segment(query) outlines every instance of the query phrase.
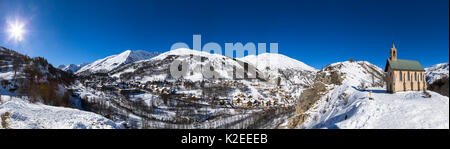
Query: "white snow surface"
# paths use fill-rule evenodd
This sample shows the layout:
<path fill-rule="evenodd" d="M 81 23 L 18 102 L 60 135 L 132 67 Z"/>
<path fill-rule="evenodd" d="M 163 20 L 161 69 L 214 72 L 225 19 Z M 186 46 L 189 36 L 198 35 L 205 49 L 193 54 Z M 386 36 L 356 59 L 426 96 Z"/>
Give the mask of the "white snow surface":
<path fill-rule="evenodd" d="M 206 71 L 207 66 L 210 66 L 214 68 L 213 74 L 218 78 L 231 79 L 233 78 L 233 67 L 234 65 L 239 72 L 244 72 L 243 62 L 236 61 L 231 58 L 218 54 L 213 54 L 206 52 L 184 48 L 180 48 L 163 53 L 157 56 L 150 59 L 137 62 L 135 63 L 144 63 L 148 61 L 153 61 L 162 60 L 170 56 L 179 56 L 177 60 L 189 62 L 189 67 L 187 72 L 193 72 L 193 75 L 187 75 L 183 76 L 184 79 L 194 81 L 200 81 L 207 78 L 202 72 Z M 164 80 L 169 74 L 160 74 L 162 75 L 148 76 L 138 79 L 142 82 L 158 80 Z M 120 72 L 115 72 L 112 76 L 118 77 L 121 74 L 125 72 L 134 72 L 136 68 L 127 68 Z M 208 59 L 201 63 L 200 57 L 204 57 Z M 253 72 L 249 76 L 255 77 Z M 239 78 L 244 76 L 239 74 Z M 193 54 L 193 58 L 189 57 Z"/>
<path fill-rule="evenodd" d="M 343 62 L 339 62 L 328 65 L 327 67 L 335 67 L 339 69 L 333 69 L 338 71 L 342 74 L 344 74 L 343 76 L 343 80 L 342 84 L 353 86 L 357 86 L 363 83 L 367 85 L 369 85 L 375 82 L 377 82 L 381 81 L 380 78 L 375 77 L 374 76 L 372 81 L 372 76 L 369 72 L 381 74 L 385 74 L 384 73 L 383 69 L 379 68 L 378 66 L 374 65 L 367 61 L 362 61 L 354 62 L 347 61 Z M 371 66 L 374 70 L 371 69 L 367 66 Z M 331 73 L 327 71 L 326 71 L 326 73 Z"/>
<path fill-rule="evenodd" d="M 425 68 L 426 73 L 426 77 L 428 84 L 432 84 L 433 82 L 446 76 L 448 77 L 449 75 L 449 63 L 439 63 L 441 64 L 437 64 L 430 67 Z"/>
<path fill-rule="evenodd" d="M 259 70 L 263 70 L 267 68 L 265 67 L 269 67 L 272 69 L 278 69 L 276 68 L 285 69 L 289 69 L 289 68 L 293 69 L 302 70 L 306 70 L 315 72 L 317 71 L 314 67 L 309 66 L 304 63 L 281 54 L 269 53 L 262 53 L 264 54 L 254 55 L 250 55 L 239 59 L 241 60 L 252 64 L 256 66 Z"/>
<path fill-rule="evenodd" d="M 334 66 L 342 65 L 334 68 L 345 74 L 342 85 L 327 85 L 328 92 L 305 113 L 311 115 L 299 128 L 317 128 L 340 129 L 426 129 L 430 128 L 449 129 L 449 98 L 431 91 L 426 91 L 432 96 L 428 99 L 423 91 L 414 91 L 400 92 L 393 94 L 387 93 L 385 87 L 371 87 L 366 90 L 362 90 L 357 88 L 360 82 L 371 83 L 372 77 L 369 73 L 364 73 L 368 70 L 356 63 L 344 62 L 330 64 Z M 373 65 L 378 72 L 383 70 Z M 363 62 L 368 65 L 371 63 Z M 373 99 L 369 99 L 371 96 Z"/>
<path fill-rule="evenodd" d="M 116 123 L 100 115 L 91 112 L 83 111 L 75 109 L 59 107 L 49 106 L 38 103 L 37 104 L 31 103 L 23 99 L 18 98 L 9 96 L 2 95 L 1 97 L 2 101 L 0 103 L 0 116 L 4 116 L 8 111 L 9 116 L 6 120 L 7 128 L 18 129 L 119 129 L 124 127 L 120 123 Z M 5 129 L 1 124 L 0 129 Z"/>
<path fill-rule="evenodd" d="M 132 63 L 137 61 L 149 59 L 154 57 L 158 54 L 157 53 L 140 50 L 135 51 L 127 50 L 126 51 L 120 54 L 106 57 L 107 58 L 100 59 L 81 68 L 75 74 L 79 74 L 87 71 L 92 73 L 103 72 L 108 72 L 116 68 L 125 64 Z"/>
<path fill-rule="evenodd" d="M 245 62 L 246 62 L 255 66 L 259 70 L 264 73 L 264 75 L 268 81 L 276 85 L 279 77 L 281 85 L 289 86 L 290 85 L 305 85 L 307 86 L 312 84 L 317 71 L 314 67 L 309 66 L 304 63 L 281 54 L 269 53 L 265 53 L 257 55 L 251 55 L 238 59 Z"/>
<path fill-rule="evenodd" d="M 5 80 L 12 80 L 14 77 L 14 71 L 8 71 L 6 72 L 0 72 L 0 79 Z M 19 71 L 18 73 L 20 73 Z"/>
<path fill-rule="evenodd" d="M 67 72 L 74 73 L 76 72 L 83 67 L 89 64 L 90 63 L 82 63 L 84 64 L 74 65 L 76 64 L 71 64 L 67 66 L 63 65 L 60 65 L 58 68 L 62 70 Z"/>
<path fill-rule="evenodd" d="M 449 98 L 434 92 L 428 91 L 432 96 L 431 98 L 426 98 L 423 92 L 415 91 L 400 92 L 394 94 L 386 93 L 384 88 L 373 88 L 368 90 L 373 91 L 371 96 L 368 91 L 361 91 L 346 85 L 342 85 L 334 89 L 329 95 L 331 100 L 327 102 L 323 99 L 316 103 L 315 107 L 308 112 L 311 116 L 310 120 L 304 123 L 302 127 L 307 128 L 349 129 L 449 129 Z M 338 98 L 343 93 L 350 95 L 343 99 Z M 369 100 L 370 95 L 374 100 Z M 347 99 L 347 104 L 344 103 Z M 314 118 L 318 121 L 313 121 Z"/>

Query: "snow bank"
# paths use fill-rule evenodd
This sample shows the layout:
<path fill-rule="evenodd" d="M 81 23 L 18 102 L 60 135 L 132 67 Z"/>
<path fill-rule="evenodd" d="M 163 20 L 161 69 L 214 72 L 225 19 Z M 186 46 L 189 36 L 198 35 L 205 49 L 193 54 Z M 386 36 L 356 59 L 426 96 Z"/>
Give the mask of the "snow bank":
<path fill-rule="evenodd" d="M 17 129 L 116 129 L 123 128 L 123 126 L 108 119 L 100 115 L 93 113 L 70 108 L 56 107 L 39 104 L 34 104 L 19 98 L 12 97 L 8 96 L 2 96 L 2 100 L 0 104 L 0 115 L 2 118 L 2 125 L 0 125 L 0 129 L 8 128 Z"/>

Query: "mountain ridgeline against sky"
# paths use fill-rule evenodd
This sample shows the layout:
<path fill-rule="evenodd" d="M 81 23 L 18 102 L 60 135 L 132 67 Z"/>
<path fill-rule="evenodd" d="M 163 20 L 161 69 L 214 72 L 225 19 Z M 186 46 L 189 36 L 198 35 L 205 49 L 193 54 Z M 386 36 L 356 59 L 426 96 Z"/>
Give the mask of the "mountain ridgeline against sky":
<path fill-rule="evenodd" d="M 158 55 L 158 53 L 156 52 L 149 52 L 142 50 L 133 51 L 129 50 L 124 51 L 124 52 L 117 55 L 108 56 L 108 57 L 101 59 L 98 60 L 92 63 L 86 65 L 78 69 L 75 73 L 75 74 L 79 75 L 95 73 L 106 73 L 117 68 L 126 64 L 132 63 L 137 61 L 149 59 Z"/>
<path fill-rule="evenodd" d="M 390 129 L 413 128 L 449 128 L 449 0 L 397 0 L 393 1 L 355 0 L 313 0 L 214 1 L 112 0 L 0 0 L 0 125 L 0 129 L 31 128 L 116 129 L 276 129 L 280 128 L 297 129 L 386 128 Z"/>
<path fill-rule="evenodd" d="M 43 124 L 11 118 L 3 128 L 181 128 L 233 128 L 237 129 L 250 128 L 448 128 L 448 96 L 448 84 L 444 84 L 448 76 L 448 63 L 438 64 L 426 69 L 427 79 L 430 83 L 430 90 L 426 92 L 413 91 L 391 94 L 386 92 L 384 70 L 366 61 L 348 61 L 329 64 L 320 71 L 302 62 L 280 54 L 267 53 L 258 55 L 251 55 L 241 58 L 234 58 L 188 49 L 178 49 L 159 54 L 154 52 L 128 50 L 119 54 L 106 57 L 89 64 L 62 66 L 55 68 L 43 58 L 32 58 L 2 47 L 0 55 L 1 94 L 7 99 L 5 105 L 0 105 L 0 115 L 21 115 L 31 120 L 47 121 L 30 112 L 36 109 L 47 109 L 37 112 L 51 116 L 58 116 L 56 125 L 47 123 Z M 186 73 L 182 77 L 175 79 L 170 72 L 171 64 L 176 61 L 187 61 Z M 35 102 L 80 109 L 88 112 L 38 105 L 32 103 L 14 101 L 21 98 Z M 206 77 L 203 72 L 209 67 L 215 78 Z M 419 116 L 408 109 L 421 106 Z M 47 113 L 48 111 L 64 111 L 70 115 Z M 21 107 L 19 111 L 12 107 Z"/>
<path fill-rule="evenodd" d="M 72 74 L 76 72 L 83 67 L 89 64 L 90 63 L 83 63 L 78 65 L 72 64 L 67 65 L 69 66 L 62 65 L 58 66 L 58 68 L 69 73 L 73 73 Z"/>

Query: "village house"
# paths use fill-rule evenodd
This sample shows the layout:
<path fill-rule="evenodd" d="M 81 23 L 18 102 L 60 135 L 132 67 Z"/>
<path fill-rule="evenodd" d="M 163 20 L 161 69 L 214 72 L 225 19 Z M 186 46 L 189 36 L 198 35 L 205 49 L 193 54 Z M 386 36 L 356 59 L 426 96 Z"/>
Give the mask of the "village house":
<path fill-rule="evenodd" d="M 426 90 L 427 86 L 426 84 L 425 71 L 421 64 L 418 61 L 397 59 L 397 50 L 394 44 L 390 50 L 390 58 L 386 61 L 385 72 L 387 72 L 386 77 L 386 84 L 387 92 L 394 93 L 400 91 L 417 91 Z"/>

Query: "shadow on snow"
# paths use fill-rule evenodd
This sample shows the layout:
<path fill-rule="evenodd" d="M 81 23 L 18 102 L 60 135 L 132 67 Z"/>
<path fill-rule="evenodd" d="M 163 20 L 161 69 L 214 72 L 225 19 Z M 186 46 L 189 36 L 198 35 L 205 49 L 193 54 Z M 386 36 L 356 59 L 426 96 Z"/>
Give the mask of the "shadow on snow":
<path fill-rule="evenodd" d="M 352 106 L 350 110 L 349 110 L 345 113 L 335 116 L 322 123 L 317 124 L 312 127 L 314 129 L 324 128 L 333 129 L 341 129 L 335 124 L 350 118 L 357 112 L 358 108 L 355 104 L 354 106 Z"/>
<path fill-rule="evenodd" d="M 387 93 L 386 90 L 378 89 L 373 89 L 365 90 L 356 88 L 358 87 L 352 86 L 352 88 L 361 92 L 368 92 L 372 91 L 372 93 Z"/>

